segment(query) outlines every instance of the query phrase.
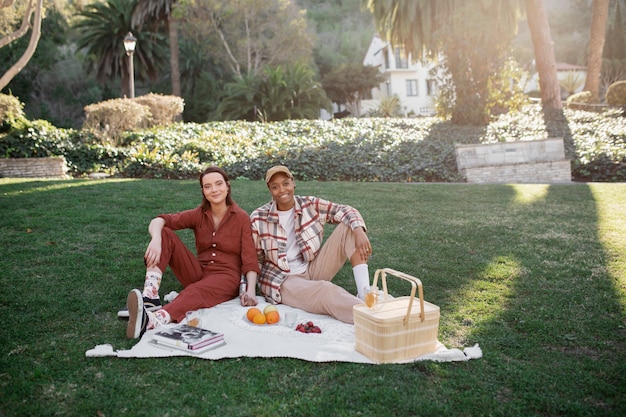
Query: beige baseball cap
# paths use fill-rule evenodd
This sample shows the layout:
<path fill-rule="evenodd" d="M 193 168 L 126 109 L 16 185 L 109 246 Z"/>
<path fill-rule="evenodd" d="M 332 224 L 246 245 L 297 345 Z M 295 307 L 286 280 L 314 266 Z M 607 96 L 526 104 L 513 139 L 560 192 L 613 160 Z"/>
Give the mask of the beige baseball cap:
<path fill-rule="evenodd" d="M 282 165 L 276 165 L 269 169 L 266 173 L 265 179 L 266 183 L 269 183 L 271 179 L 275 174 L 282 173 L 288 176 L 289 178 L 294 179 L 294 178 L 290 171 L 286 166 Z"/>

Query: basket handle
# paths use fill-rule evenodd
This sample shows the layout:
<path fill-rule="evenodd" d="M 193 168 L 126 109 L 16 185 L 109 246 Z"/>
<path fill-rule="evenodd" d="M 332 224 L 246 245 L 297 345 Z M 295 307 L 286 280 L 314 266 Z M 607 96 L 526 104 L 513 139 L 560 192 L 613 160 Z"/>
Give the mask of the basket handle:
<path fill-rule="evenodd" d="M 381 277 L 385 298 L 386 300 L 388 293 L 386 279 L 386 275 L 389 274 L 405 280 L 411 283 L 411 292 L 407 312 L 403 322 L 405 326 L 407 325 L 410 317 L 413 302 L 415 297 L 416 287 L 417 287 L 420 306 L 420 318 L 422 322 L 425 320 L 423 288 L 421 281 L 417 278 L 401 272 L 388 268 L 385 268 L 376 270 L 372 286 L 377 286 L 379 274 Z"/>

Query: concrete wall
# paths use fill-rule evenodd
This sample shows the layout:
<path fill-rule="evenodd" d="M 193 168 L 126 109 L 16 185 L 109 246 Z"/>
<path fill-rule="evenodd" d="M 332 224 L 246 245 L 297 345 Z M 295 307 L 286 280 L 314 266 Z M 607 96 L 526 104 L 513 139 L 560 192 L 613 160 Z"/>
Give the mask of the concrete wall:
<path fill-rule="evenodd" d="M 506 142 L 493 144 L 455 145 L 458 171 L 466 178 L 468 183 L 540 183 L 571 182 L 571 168 L 570 161 L 565 159 L 563 138 L 551 138 L 546 140 L 532 141 Z"/>
<path fill-rule="evenodd" d="M 65 158 L 61 157 L 48 157 L 44 158 L 0 158 L 0 177 L 31 178 L 68 178 L 66 162 Z"/>

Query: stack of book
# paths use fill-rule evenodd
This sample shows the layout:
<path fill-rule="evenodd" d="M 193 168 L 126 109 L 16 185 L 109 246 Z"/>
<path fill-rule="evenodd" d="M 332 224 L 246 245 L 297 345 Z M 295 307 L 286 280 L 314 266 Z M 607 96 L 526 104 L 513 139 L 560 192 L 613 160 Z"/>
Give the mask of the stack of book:
<path fill-rule="evenodd" d="M 179 325 L 165 329 L 160 330 L 153 334 L 153 340 L 155 344 L 166 348 L 170 347 L 184 350 L 193 353 L 198 354 L 210 349 L 225 345 L 224 334 L 205 329 L 198 327 L 193 327 L 186 324 L 179 324 Z"/>

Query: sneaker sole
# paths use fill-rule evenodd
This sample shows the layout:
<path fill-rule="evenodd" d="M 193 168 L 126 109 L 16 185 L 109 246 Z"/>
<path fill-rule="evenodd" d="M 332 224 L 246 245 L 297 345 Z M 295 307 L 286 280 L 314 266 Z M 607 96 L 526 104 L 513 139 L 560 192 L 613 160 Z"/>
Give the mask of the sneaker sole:
<path fill-rule="evenodd" d="M 127 298 L 127 303 L 129 315 L 129 321 L 127 325 L 127 329 L 126 334 L 128 339 L 134 339 L 138 338 L 141 332 L 142 320 L 142 315 L 140 310 L 144 309 L 143 308 L 143 302 L 141 294 L 138 290 L 135 289 L 130 292 Z"/>
<path fill-rule="evenodd" d="M 118 311 L 117 316 L 118 318 L 123 319 L 127 319 L 129 318 L 129 314 L 128 309 L 126 309 Z M 149 307 L 148 307 L 144 305 L 145 309 L 149 312 L 154 312 L 164 307 L 162 305 Z"/>

